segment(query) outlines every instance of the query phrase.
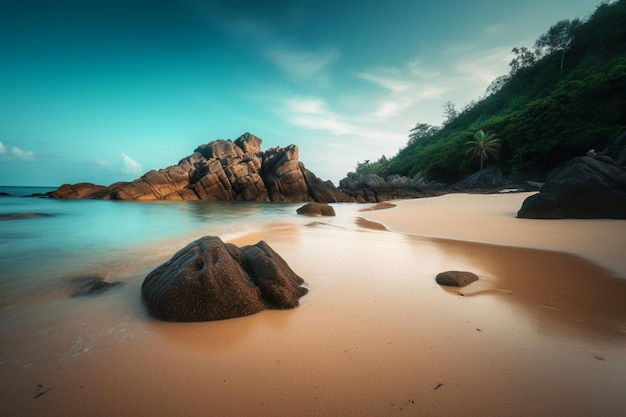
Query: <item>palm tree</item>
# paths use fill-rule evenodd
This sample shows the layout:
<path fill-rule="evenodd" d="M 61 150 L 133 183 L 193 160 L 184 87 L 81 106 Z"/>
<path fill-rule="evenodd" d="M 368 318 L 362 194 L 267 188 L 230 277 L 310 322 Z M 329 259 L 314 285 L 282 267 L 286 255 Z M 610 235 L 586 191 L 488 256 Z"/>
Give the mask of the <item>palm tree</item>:
<path fill-rule="evenodd" d="M 474 134 L 474 138 L 466 143 L 467 148 L 466 154 L 472 154 L 475 156 L 480 156 L 480 163 L 481 161 L 480 169 L 483 170 L 484 160 L 489 159 L 489 156 L 496 157 L 500 148 L 499 138 L 493 133 L 486 134 L 483 130 L 480 130 Z"/>

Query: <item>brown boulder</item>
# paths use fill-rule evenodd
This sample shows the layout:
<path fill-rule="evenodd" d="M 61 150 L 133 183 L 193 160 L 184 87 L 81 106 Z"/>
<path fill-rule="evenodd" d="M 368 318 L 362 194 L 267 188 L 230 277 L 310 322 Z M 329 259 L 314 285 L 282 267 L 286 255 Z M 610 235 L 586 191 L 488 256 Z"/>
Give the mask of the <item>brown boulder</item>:
<path fill-rule="evenodd" d="M 333 207 L 325 203 L 308 203 L 303 206 L 297 209 L 297 214 L 301 215 L 318 216 L 335 216 L 335 212 Z"/>
<path fill-rule="evenodd" d="M 74 199 L 106 197 L 110 191 L 111 188 L 90 183 L 78 183 L 76 184 L 64 184 L 52 193 L 53 198 Z"/>
<path fill-rule="evenodd" d="M 151 272 L 145 279 L 142 286 L 142 295 L 151 315 L 162 320 L 173 321 L 204 321 L 225 319 L 249 315 L 265 309 L 286 309 L 298 306 L 298 299 L 309 291 L 301 286 L 305 281 L 293 272 L 284 260 L 263 241 L 253 245 L 239 248 L 232 244 L 226 244 L 218 237 L 206 237 L 194 241 L 179 251 L 169 260 Z"/>
<path fill-rule="evenodd" d="M 478 280 L 479 279 L 477 275 L 471 272 L 463 271 L 447 271 L 439 273 L 436 277 L 436 281 L 439 285 L 446 286 L 463 287 L 468 285 Z"/>

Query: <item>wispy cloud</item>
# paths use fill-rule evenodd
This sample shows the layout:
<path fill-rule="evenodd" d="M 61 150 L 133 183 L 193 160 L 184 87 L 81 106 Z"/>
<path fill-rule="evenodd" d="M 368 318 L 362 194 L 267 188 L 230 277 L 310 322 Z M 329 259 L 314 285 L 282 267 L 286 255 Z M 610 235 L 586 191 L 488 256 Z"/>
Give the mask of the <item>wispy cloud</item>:
<path fill-rule="evenodd" d="M 463 60 L 457 61 L 453 71 L 463 80 L 457 84 L 464 85 L 463 83 L 475 85 L 478 89 L 483 85 L 485 89 L 495 78 L 508 72 L 508 64 L 513 56 L 509 47 L 505 48 L 496 48 L 465 56 Z"/>
<path fill-rule="evenodd" d="M 303 50 L 282 45 L 268 45 L 263 52 L 264 56 L 277 66 L 281 70 L 289 75 L 297 78 L 306 79 L 316 78 L 320 81 L 324 81 L 324 70 L 335 61 L 341 54 L 334 48 L 324 48 L 314 51 Z"/>
<path fill-rule="evenodd" d="M 32 162 L 36 160 L 36 156 L 34 152 L 28 150 L 24 150 L 18 147 L 5 145 L 0 140 L 0 158 L 7 161 L 15 161 Z"/>
<path fill-rule="evenodd" d="M 356 78 L 366 81 L 387 90 L 373 99 L 374 109 L 366 116 L 380 121 L 384 121 L 399 115 L 418 103 L 430 100 L 442 98 L 450 88 L 448 85 L 439 82 L 441 77 L 440 73 L 429 69 L 415 61 L 411 61 L 400 67 L 382 67 L 371 69 L 355 74 Z"/>
<path fill-rule="evenodd" d="M 102 167 L 108 167 L 113 165 L 110 161 L 97 157 L 94 158 L 90 160 L 90 164 Z"/>
<path fill-rule="evenodd" d="M 437 61 L 437 67 L 425 61 L 415 60 L 407 62 L 403 66 L 373 68 L 354 74 L 357 78 L 387 90 L 373 97 L 374 108 L 366 117 L 383 122 L 413 111 L 415 117 L 426 116 L 427 122 L 438 124 L 434 121 L 440 117 L 442 104 L 448 100 L 463 105 L 471 100 L 478 99 L 483 95 L 487 86 L 497 77 L 507 72 L 510 52 L 507 48 L 497 48 L 485 51 L 475 52 L 475 49 L 467 45 L 451 45 Z"/>
<path fill-rule="evenodd" d="M 122 172 L 129 174 L 140 174 L 143 170 L 143 165 L 138 162 L 126 154 L 122 152 L 121 154 L 122 160 Z"/>
<path fill-rule="evenodd" d="M 323 84 L 327 83 L 329 78 L 328 68 L 341 57 L 341 53 L 337 48 L 331 45 L 305 46 L 306 42 L 299 42 L 292 39 L 286 40 L 287 36 L 279 31 L 270 21 L 258 18 L 242 17 L 231 19 L 224 16 L 220 19 L 213 18 L 218 25 L 237 39 L 242 41 L 258 55 L 270 62 L 277 68 L 288 76 L 300 80 L 312 81 Z"/>
<path fill-rule="evenodd" d="M 286 114 L 286 118 L 289 123 L 308 129 L 323 130 L 338 135 L 342 135 L 356 132 L 356 128 L 346 121 L 343 117 L 336 113 L 329 110 L 325 101 L 319 98 L 309 97 L 295 97 L 287 100 Z"/>

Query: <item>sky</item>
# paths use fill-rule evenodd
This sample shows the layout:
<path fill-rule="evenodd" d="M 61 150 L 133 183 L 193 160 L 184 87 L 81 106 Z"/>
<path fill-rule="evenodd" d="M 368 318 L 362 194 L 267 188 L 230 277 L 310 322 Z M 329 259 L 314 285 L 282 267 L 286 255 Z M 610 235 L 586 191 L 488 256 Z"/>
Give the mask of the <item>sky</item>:
<path fill-rule="evenodd" d="M 262 149 L 297 144 L 301 162 L 319 177 L 337 183 L 361 161 L 393 156 L 407 143 L 409 130 L 417 123 L 440 125 L 444 120 L 444 103 L 453 102 L 457 110 L 482 97 L 494 78 L 508 73 L 512 47 L 529 46 L 559 20 L 589 17 L 601 0 L 480 0 L 262 0 L 24 0 L 0 2 L 0 185 L 58 186 L 64 183 L 91 182 L 104 185 L 133 180 L 149 170 L 175 165 L 200 145 L 216 139 L 233 139 L 248 131 L 263 139 Z"/>

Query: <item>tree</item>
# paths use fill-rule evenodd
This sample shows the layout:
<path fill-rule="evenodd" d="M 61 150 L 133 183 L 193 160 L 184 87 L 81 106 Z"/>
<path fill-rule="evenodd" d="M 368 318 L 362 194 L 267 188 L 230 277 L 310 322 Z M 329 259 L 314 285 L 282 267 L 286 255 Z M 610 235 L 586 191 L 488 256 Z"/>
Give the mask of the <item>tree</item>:
<path fill-rule="evenodd" d="M 515 58 L 508 64 L 511 68 L 510 74 L 513 75 L 520 69 L 532 66 L 537 62 L 538 57 L 536 53 L 530 50 L 526 47 L 514 47 L 511 51 L 515 54 Z"/>
<path fill-rule="evenodd" d="M 444 108 L 444 115 L 443 115 L 446 119 L 444 123 L 444 125 L 448 124 L 458 116 L 458 113 L 453 102 L 449 101 L 446 101 L 443 106 Z"/>
<path fill-rule="evenodd" d="M 472 154 L 475 156 L 480 156 L 480 169 L 483 170 L 484 160 L 488 160 L 490 156 L 497 157 L 500 147 L 500 139 L 498 139 L 494 133 L 487 134 L 482 130 L 475 133 L 473 139 L 466 143 L 467 148 L 466 154 Z"/>
<path fill-rule="evenodd" d="M 561 59 L 560 68 L 562 71 L 563 68 L 565 53 L 573 39 L 575 29 L 580 26 L 581 23 L 579 19 L 575 19 L 572 21 L 566 19 L 558 22 L 554 25 L 544 34 L 539 37 L 535 43 L 535 47 L 539 54 L 542 56 L 548 55 L 554 52 L 561 51 Z"/>
<path fill-rule="evenodd" d="M 439 127 L 433 126 L 429 124 L 423 123 L 417 123 L 409 132 L 409 140 L 407 145 L 411 145 L 415 143 L 420 139 L 432 136 L 437 133 L 440 129 Z"/>
<path fill-rule="evenodd" d="M 491 96 L 501 90 L 509 81 L 511 77 L 508 75 L 501 75 L 492 81 L 490 85 L 488 86 L 486 90 L 485 97 Z"/>

